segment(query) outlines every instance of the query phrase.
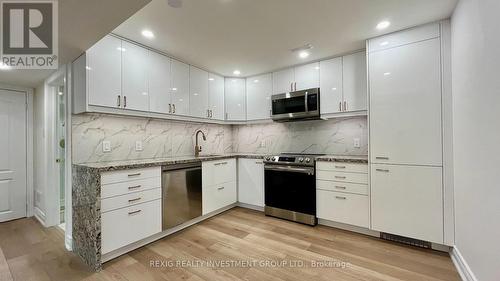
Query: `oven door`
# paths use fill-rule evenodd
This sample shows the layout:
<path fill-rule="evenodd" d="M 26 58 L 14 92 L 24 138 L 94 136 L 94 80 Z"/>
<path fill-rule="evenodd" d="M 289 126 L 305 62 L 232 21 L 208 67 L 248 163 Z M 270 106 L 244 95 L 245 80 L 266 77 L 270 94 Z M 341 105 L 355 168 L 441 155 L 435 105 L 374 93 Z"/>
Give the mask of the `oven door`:
<path fill-rule="evenodd" d="M 278 165 L 265 165 L 265 203 L 266 207 L 271 207 L 301 213 L 316 216 L 316 191 L 314 167 L 302 167 Z"/>

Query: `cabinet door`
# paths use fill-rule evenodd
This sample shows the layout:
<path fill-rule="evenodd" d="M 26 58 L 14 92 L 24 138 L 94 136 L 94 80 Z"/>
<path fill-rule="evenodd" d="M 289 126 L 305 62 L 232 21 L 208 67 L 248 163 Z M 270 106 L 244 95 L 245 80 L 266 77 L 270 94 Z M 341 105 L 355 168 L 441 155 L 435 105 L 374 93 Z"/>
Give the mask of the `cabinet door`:
<path fill-rule="evenodd" d="M 271 103 L 270 99 L 272 92 L 272 74 L 268 73 L 270 74 L 266 74 L 247 78 L 246 81 L 247 115 L 247 120 L 255 120 L 270 119 Z"/>
<path fill-rule="evenodd" d="M 344 110 L 350 112 L 354 111 L 367 110 L 367 95 L 366 52 L 360 52 L 343 57 L 343 94 L 345 105 Z"/>
<path fill-rule="evenodd" d="M 241 78 L 225 78 L 225 100 L 226 116 L 226 120 L 237 121 L 246 121 L 246 80 Z"/>
<path fill-rule="evenodd" d="M 147 111 L 149 110 L 148 81 L 148 77 L 147 77 L 149 66 L 148 50 L 137 45 L 122 40 L 122 91 L 124 100 L 123 105 L 124 108 L 129 109 Z"/>
<path fill-rule="evenodd" d="M 337 113 L 342 111 L 343 87 L 342 66 L 342 58 L 336 58 L 320 62 L 320 110 L 321 114 Z"/>
<path fill-rule="evenodd" d="M 294 70 L 293 68 L 289 68 L 277 72 L 273 72 L 272 74 L 273 86 L 273 95 L 276 94 L 281 94 L 291 92 L 295 90 L 293 90 L 294 76 Z"/>
<path fill-rule="evenodd" d="M 211 110 L 210 115 L 211 119 L 224 120 L 224 77 L 219 76 L 211 73 L 209 73 L 209 110 Z"/>
<path fill-rule="evenodd" d="M 172 106 L 172 114 L 189 115 L 189 65 L 172 59 L 171 62 L 172 79 L 171 84 Z"/>
<path fill-rule="evenodd" d="M 122 103 L 118 101 L 122 95 L 121 72 L 122 60 L 121 62 L 122 52 L 121 40 L 115 37 L 110 36 L 106 36 L 90 48 L 87 52 L 87 72 L 89 81 L 88 82 L 88 104 L 93 105 L 111 107 L 120 107 Z"/>
<path fill-rule="evenodd" d="M 372 225 L 374 230 L 380 231 L 423 240 L 443 244 L 443 208 L 442 171 L 441 167 L 409 166 L 375 164 L 371 166 L 371 203 Z"/>
<path fill-rule="evenodd" d="M 318 62 L 309 64 L 299 66 L 295 68 L 295 77 L 294 90 L 297 91 L 320 87 L 320 67 Z"/>
<path fill-rule="evenodd" d="M 376 163 L 431 165 L 442 166 L 441 114 L 440 42 L 438 38 L 411 44 L 386 50 L 374 52 L 369 54 L 370 98 L 370 130 L 371 162 Z"/>
<path fill-rule="evenodd" d="M 238 159 L 238 201 L 242 203 L 263 207 L 264 205 L 264 167 L 262 159 L 242 159 Z"/>
<path fill-rule="evenodd" d="M 190 112 L 190 116 L 194 117 L 205 118 L 209 118 L 208 93 L 209 82 L 208 79 L 208 72 L 192 66 L 190 66 L 190 75 L 189 79 L 190 83 L 190 104 L 189 108 Z"/>
<path fill-rule="evenodd" d="M 149 106 L 151 112 L 167 113 L 171 113 L 171 92 L 170 94 L 171 88 L 170 84 L 171 82 L 171 68 L 170 64 L 171 62 L 170 58 L 160 54 L 153 52 L 149 52 L 149 94 L 150 102 Z"/>

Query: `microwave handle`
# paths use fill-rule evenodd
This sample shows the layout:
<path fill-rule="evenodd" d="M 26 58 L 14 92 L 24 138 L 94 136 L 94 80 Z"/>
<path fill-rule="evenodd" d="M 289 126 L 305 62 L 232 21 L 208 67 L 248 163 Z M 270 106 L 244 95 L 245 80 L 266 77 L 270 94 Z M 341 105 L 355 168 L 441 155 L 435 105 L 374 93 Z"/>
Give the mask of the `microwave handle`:
<path fill-rule="evenodd" d="M 304 96 L 305 100 L 305 112 L 306 112 L 310 111 L 308 109 L 308 92 L 306 91 Z"/>

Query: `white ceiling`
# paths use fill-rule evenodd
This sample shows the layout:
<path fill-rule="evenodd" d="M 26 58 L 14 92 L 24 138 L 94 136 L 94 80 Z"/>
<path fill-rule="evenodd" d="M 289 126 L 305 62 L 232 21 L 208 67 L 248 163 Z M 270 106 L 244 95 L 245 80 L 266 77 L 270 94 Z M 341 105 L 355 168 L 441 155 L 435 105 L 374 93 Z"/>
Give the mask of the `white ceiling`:
<path fill-rule="evenodd" d="M 59 0 L 59 64 L 62 65 L 73 60 L 81 54 L 101 38 L 110 32 L 121 23 L 149 2 L 151 0 L 108 0 L 104 1 L 100 0 Z M 4 71 L 0 70 L 0 84 L 28 87 L 35 87 L 51 74 L 54 70 L 12 70 Z"/>
<path fill-rule="evenodd" d="M 235 69 L 241 70 L 241 77 L 267 72 L 288 66 L 333 56 L 365 48 L 364 40 L 371 37 L 417 25 L 450 17 L 457 0 L 183 0 L 183 7 L 175 9 L 167 5 L 167 0 L 154 0 L 115 29 L 114 33 L 160 50 L 189 63 L 226 76 L 232 76 Z M 309 57 L 305 60 L 301 60 L 290 50 L 308 43 L 314 46 Z M 374 27 L 382 20 L 388 20 L 393 24 L 385 30 L 379 31 Z M 152 30 L 156 36 L 153 40 L 145 39 L 140 32 L 146 28 Z"/>

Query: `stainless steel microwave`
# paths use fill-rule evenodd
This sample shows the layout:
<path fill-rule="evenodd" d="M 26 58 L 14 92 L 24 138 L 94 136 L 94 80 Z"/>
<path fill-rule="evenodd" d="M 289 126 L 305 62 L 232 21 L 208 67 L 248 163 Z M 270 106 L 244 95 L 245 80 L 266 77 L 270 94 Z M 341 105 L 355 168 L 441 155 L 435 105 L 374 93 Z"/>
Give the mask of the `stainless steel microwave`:
<path fill-rule="evenodd" d="M 313 88 L 310 89 L 281 94 L 274 95 L 271 97 L 272 103 L 272 114 L 271 118 L 274 120 L 283 122 L 304 119 L 320 119 L 320 88 Z"/>

